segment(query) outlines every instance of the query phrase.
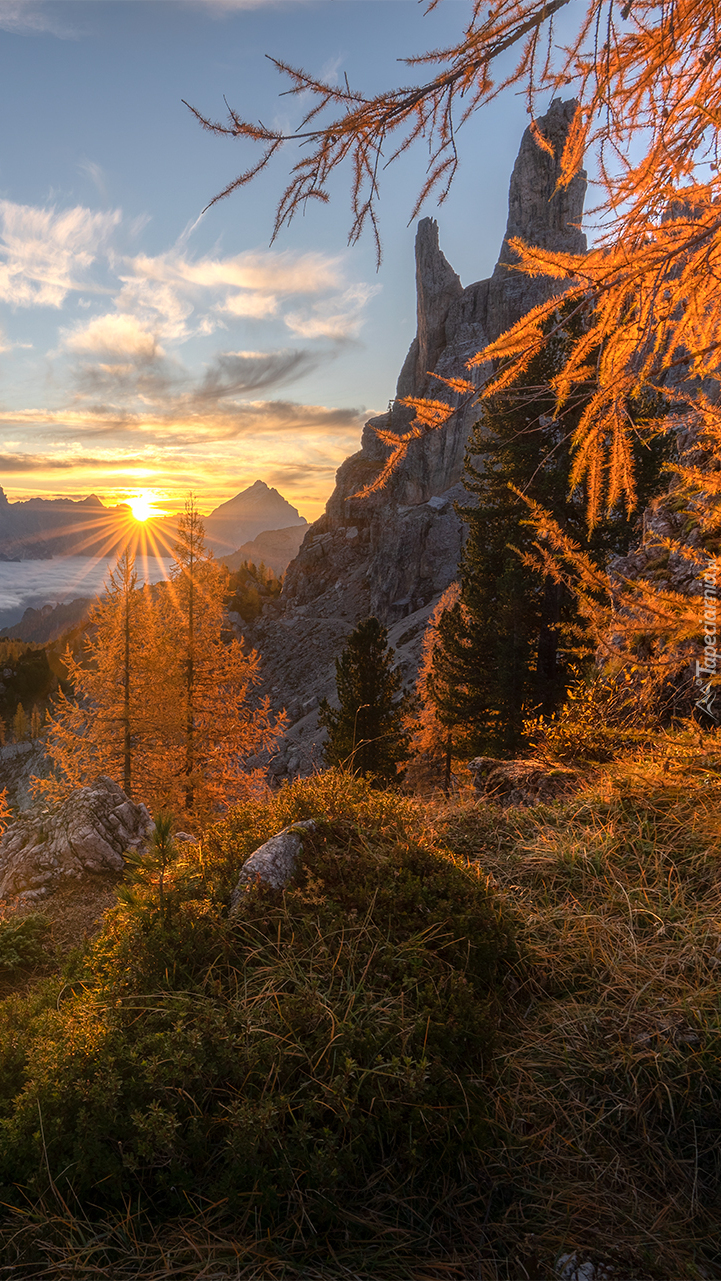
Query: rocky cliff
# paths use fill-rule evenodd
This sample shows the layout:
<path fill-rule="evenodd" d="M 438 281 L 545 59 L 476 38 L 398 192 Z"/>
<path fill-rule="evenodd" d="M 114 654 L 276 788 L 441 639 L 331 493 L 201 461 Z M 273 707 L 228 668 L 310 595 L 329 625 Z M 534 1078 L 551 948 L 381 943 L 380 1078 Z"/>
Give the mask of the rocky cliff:
<path fill-rule="evenodd" d="M 399 402 L 401 397 L 427 395 L 453 403 L 453 393 L 431 377 L 433 373 L 468 378 L 467 359 L 559 286 L 556 281 L 528 277 L 513 268 L 512 236 L 556 250 L 584 252 L 586 239 L 580 229 L 586 185 L 586 173 L 580 172 L 566 190 L 556 191 L 562 148 L 576 105 L 556 100 L 538 124 L 554 146 L 554 157 L 542 150 L 526 129 L 511 178 L 507 227 L 494 275 L 465 287 L 440 250 L 438 224 L 428 217 L 419 222 L 416 240 L 417 332 L 401 370 L 391 409 L 366 424 L 360 450 L 342 464 L 324 515 L 309 528 L 296 559 L 289 565 L 282 597 L 256 629 L 254 639 L 262 653 L 265 687 L 275 703 L 288 705 L 294 724 L 275 767 L 280 772 L 308 768 L 318 753 L 314 706 L 319 696 L 334 693 L 334 658 L 356 621 L 372 612 L 386 624 L 409 680 L 414 675 L 422 631 L 438 596 L 455 576 L 464 531 L 452 503 L 463 495 L 461 480 L 467 437 L 479 410 L 471 404 L 458 412 L 443 430 L 413 443 L 388 487 L 364 500 L 354 495 L 379 473 L 388 453 L 374 431 L 379 427 L 399 434 L 408 428 L 411 412 Z M 481 367 L 473 372 L 480 388 L 489 371 Z"/>

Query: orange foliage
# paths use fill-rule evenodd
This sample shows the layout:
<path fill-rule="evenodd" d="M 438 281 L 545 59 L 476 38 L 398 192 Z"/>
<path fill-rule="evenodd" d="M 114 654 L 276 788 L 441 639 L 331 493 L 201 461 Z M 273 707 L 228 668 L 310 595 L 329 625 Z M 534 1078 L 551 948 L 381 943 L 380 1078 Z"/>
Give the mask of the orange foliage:
<path fill-rule="evenodd" d="M 428 683 L 432 668 L 434 652 L 439 641 L 438 626 L 442 614 L 460 600 L 460 584 L 454 581 L 443 593 L 430 616 L 423 638 L 418 675 L 415 691 L 419 706 L 407 718 L 405 727 L 410 733 L 410 747 L 413 754 L 438 759 L 445 753 L 450 729 L 438 719 L 436 708 L 429 692 Z"/>
<path fill-rule="evenodd" d="M 428 174 L 411 215 L 432 191 L 444 200 L 457 167 L 459 126 L 509 85 L 523 85 L 538 145 L 549 150 L 536 121 L 536 103 L 562 92 L 580 104 L 563 153 L 561 184 L 567 184 L 587 156 L 595 160 L 599 177 L 598 236 L 588 256 L 553 253 L 514 241 L 520 270 L 565 280 L 571 305 L 585 315 L 588 327 L 554 383 L 561 405 L 592 377 L 596 386 L 575 434 L 576 456 L 572 484 L 586 480 L 590 523 L 622 496 L 633 506 L 634 482 L 629 446 L 628 398 L 645 385 L 666 387 L 670 380 L 716 378 L 721 335 L 721 180 L 718 155 L 721 124 L 721 13 L 713 0 L 635 0 L 616 6 L 612 0 L 590 0 L 571 8 L 565 47 L 558 45 L 552 20 L 570 0 L 499 0 L 490 8 L 476 0 L 465 28 L 450 45 L 404 61 L 408 66 L 433 68 L 428 81 L 367 97 L 345 83 L 334 86 L 278 61 L 275 66 L 291 80 L 290 93 L 311 102 L 300 129 L 289 135 L 243 119 L 231 109 L 227 125 L 194 113 L 207 130 L 265 145 L 263 156 L 226 187 L 217 200 L 251 180 L 282 146 L 302 144 L 303 150 L 278 205 L 274 236 L 310 198 L 328 201 L 330 176 L 347 159 L 351 166 L 352 243 L 370 223 L 381 255 L 376 215 L 380 169 L 421 139 L 429 150 Z M 518 379 L 547 335 L 556 300 L 535 309 L 469 363 L 496 362 L 496 372 L 482 394 L 491 395 Z M 430 402 L 426 409 L 416 404 L 417 417 L 408 434 L 389 442 L 393 452 L 377 485 L 384 483 L 412 440 L 442 427 L 450 414 Z M 497 59 L 516 47 L 517 64 L 497 77 Z"/>
<path fill-rule="evenodd" d="M 13 812 L 8 800 L 8 792 L 6 787 L 0 793 L 0 836 L 14 816 Z"/>

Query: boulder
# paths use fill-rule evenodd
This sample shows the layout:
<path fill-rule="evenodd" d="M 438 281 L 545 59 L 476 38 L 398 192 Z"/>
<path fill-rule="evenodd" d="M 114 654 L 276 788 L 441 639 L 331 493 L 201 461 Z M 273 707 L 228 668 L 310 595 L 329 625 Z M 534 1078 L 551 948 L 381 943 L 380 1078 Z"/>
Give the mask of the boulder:
<path fill-rule="evenodd" d="M 317 824 L 314 820 L 303 820 L 290 825 L 271 838 L 252 853 L 242 866 L 238 882 L 231 895 L 230 906 L 231 914 L 238 910 L 244 894 L 257 882 L 262 882 L 276 889 L 282 889 L 293 874 L 298 858 L 302 852 L 304 834 L 315 832 Z"/>
<path fill-rule="evenodd" d="M 127 851 L 139 851 L 147 846 L 154 826 L 147 807 L 133 803 L 113 780 L 102 775 L 94 783 L 73 792 L 61 806 L 53 811 L 37 808 L 7 828 L 0 841 L 0 898 L 19 897 L 33 899 L 49 893 L 65 878 L 80 878 L 89 873 L 121 873 L 124 867 L 123 854 Z"/>
<path fill-rule="evenodd" d="M 476 789 L 485 799 L 494 801 L 504 806 L 516 805 L 531 806 L 541 803 L 547 803 L 565 796 L 578 789 L 582 780 L 577 771 L 565 766 L 538 759 L 500 761 L 486 757 L 479 757 L 469 762 L 469 768 L 473 776 Z"/>

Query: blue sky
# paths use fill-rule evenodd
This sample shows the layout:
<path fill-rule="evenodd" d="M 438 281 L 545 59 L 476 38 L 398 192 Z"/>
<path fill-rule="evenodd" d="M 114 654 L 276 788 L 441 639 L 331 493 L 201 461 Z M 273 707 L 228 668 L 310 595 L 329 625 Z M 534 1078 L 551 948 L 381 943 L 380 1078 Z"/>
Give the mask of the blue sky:
<path fill-rule="evenodd" d="M 331 204 L 310 209 L 269 248 L 274 209 L 295 153 L 287 150 L 256 183 L 199 216 L 206 202 L 252 159 L 251 150 L 204 133 L 181 102 L 183 97 L 210 116 L 223 116 L 223 94 L 242 115 L 296 128 L 301 105 L 279 95 L 285 86 L 265 53 L 325 76 L 343 76 L 366 93 L 417 77 L 396 59 L 454 39 L 470 11 L 464 0 L 444 0 L 428 17 L 413 0 L 327 0 L 248 4 L 222 0 L 0 0 L 0 482 L 10 498 L 96 494 L 113 503 L 145 489 L 173 509 L 192 486 L 206 511 L 259 478 L 281 490 L 310 520 L 321 514 L 338 464 L 357 448 L 364 419 L 386 407 L 415 327 L 412 226 L 407 226 L 426 161 L 420 149 L 384 175 L 380 211 L 385 260 L 377 273 L 371 238 L 349 249 L 348 174 L 338 174 Z M 448 200 L 439 211 L 432 200 L 422 212 L 439 218 L 442 248 L 465 284 L 491 273 L 505 225 L 508 179 L 526 120 L 524 98 L 510 93 L 469 123 L 461 134 L 463 166 Z"/>

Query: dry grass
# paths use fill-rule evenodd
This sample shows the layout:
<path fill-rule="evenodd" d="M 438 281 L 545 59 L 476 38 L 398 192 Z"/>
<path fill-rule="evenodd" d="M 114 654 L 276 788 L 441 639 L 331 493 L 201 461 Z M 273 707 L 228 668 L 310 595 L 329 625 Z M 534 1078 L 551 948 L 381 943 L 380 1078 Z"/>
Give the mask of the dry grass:
<path fill-rule="evenodd" d="M 596 1281 L 663 1281 L 721 1277 L 721 1070 L 719 1062 L 721 939 L 721 742 L 689 732 L 666 738 L 642 757 L 601 767 L 582 791 L 562 803 L 523 810 L 461 800 L 407 807 L 408 830 L 422 828 L 424 841 L 478 863 L 517 924 L 523 959 L 507 979 L 507 1002 L 495 1053 L 484 1083 L 493 1129 L 467 1198 L 446 1213 L 456 1232 L 410 1255 L 400 1243 L 396 1254 L 382 1221 L 365 1267 L 334 1256 L 299 1269 L 240 1225 L 230 1230 L 221 1207 L 188 1205 L 188 1215 L 158 1228 L 132 1205 L 124 1219 L 92 1223 L 78 1206 L 52 1199 L 31 1206 L 3 1231 L 3 1276 L 110 1278 L 198 1277 L 227 1281 L 397 1281 L 552 1281 L 561 1254 L 615 1269 L 591 1274 Z"/>
<path fill-rule="evenodd" d="M 57 972 L 58 965 L 73 949 L 81 947 L 100 930 L 104 913 L 116 903 L 118 886 L 123 877 L 113 873 L 87 874 L 80 882 L 72 879 L 58 885 L 51 894 L 37 902 L 11 900 L 0 905 L 0 920 L 13 920 L 37 913 L 47 919 L 48 927 L 43 959 L 32 965 L 7 972 L 0 970 L 0 1000 L 16 993 L 27 993 L 36 982 Z"/>
<path fill-rule="evenodd" d="M 435 838 L 478 860 L 520 922 L 527 963 L 512 995 L 491 1087 L 500 1149 L 488 1190 L 490 1204 L 481 1264 L 483 1280 L 548 1276 L 562 1252 L 615 1267 L 618 1278 L 721 1277 L 719 1146 L 721 1135 L 721 1073 L 719 1069 L 719 987 L 721 948 L 721 743 L 681 733 L 639 760 L 607 766 L 594 784 L 566 804 L 523 812 L 462 807 L 437 814 Z"/>

